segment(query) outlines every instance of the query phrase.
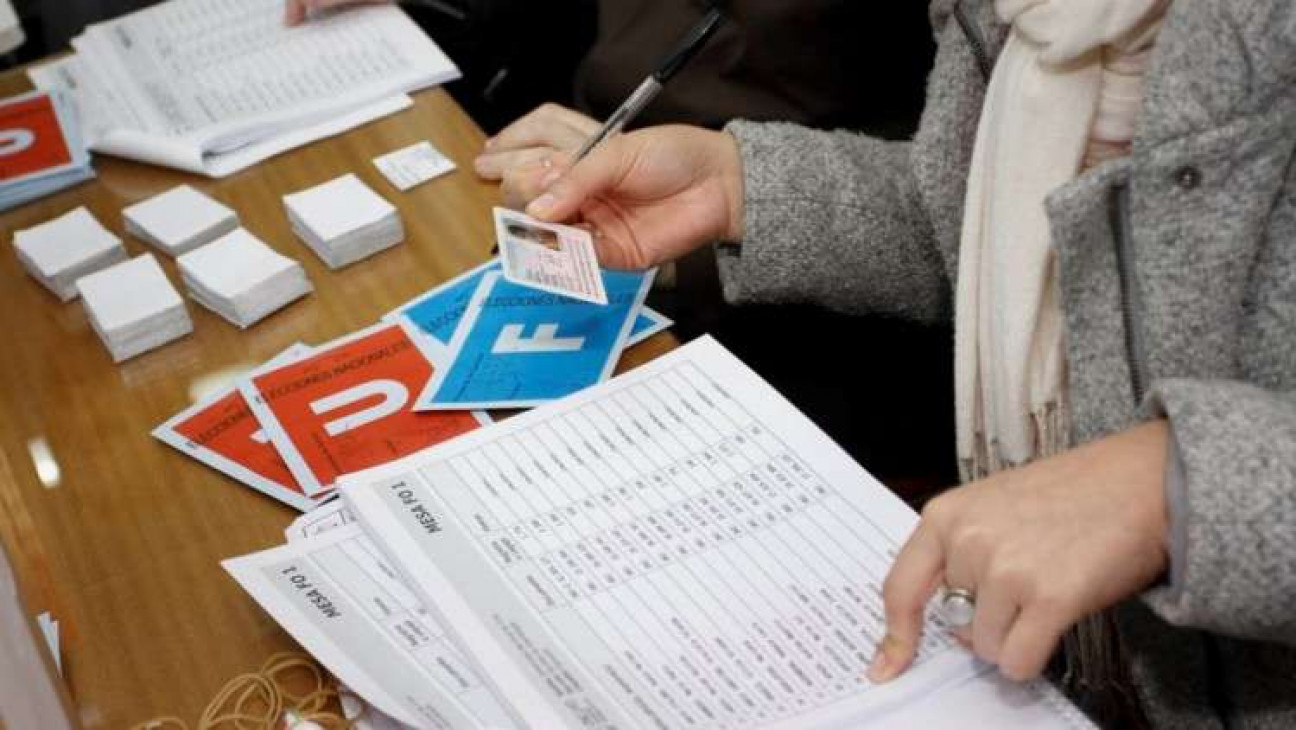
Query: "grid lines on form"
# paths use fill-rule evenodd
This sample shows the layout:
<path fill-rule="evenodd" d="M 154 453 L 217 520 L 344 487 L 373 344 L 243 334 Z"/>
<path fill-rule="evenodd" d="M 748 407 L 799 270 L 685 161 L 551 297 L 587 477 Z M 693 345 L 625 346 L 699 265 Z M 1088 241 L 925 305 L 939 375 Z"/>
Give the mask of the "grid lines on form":
<path fill-rule="evenodd" d="M 583 663 L 610 662 L 652 690 L 653 714 L 678 727 L 751 727 L 869 690 L 863 672 L 883 629 L 880 588 L 896 546 L 869 518 L 863 498 L 831 487 L 749 411 L 695 365 L 686 362 L 451 458 L 427 477 L 512 584 Z M 922 657 L 948 645 L 941 632 L 927 632 Z"/>

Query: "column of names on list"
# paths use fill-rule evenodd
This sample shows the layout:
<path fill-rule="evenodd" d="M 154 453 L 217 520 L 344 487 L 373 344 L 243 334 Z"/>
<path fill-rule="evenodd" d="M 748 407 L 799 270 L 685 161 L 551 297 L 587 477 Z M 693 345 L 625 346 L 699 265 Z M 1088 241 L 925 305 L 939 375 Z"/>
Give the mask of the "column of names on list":
<path fill-rule="evenodd" d="M 630 683 L 646 706 L 626 709 L 647 722 L 674 727 L 750 727 L 825 705 L 870 688 L 862 675 L 883 630 L 879 589 L 897 545 L 869 519 L 862 497 L 828 484 L 763 423 L 696 365 L 686 362 L 425 469 L 424 474 L 520 593 L 592 673 L 613 684 Z M 928 633 L 922 657 L 946 645 L 937 631 Z"/>

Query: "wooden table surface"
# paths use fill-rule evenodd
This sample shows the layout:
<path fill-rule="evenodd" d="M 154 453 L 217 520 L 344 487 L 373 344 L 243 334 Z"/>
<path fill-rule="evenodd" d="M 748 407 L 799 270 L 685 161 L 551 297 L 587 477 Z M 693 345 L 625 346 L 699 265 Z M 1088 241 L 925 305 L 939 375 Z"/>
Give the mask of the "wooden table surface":
<path fill-rule="evenodd" d="M 206 393 L 296 342 L 321 343 L 374 323 L 386 311 L 487 258 L 494 240 L 490 209 L 497 199 L 496 187 L 477 180 L 470 166 L 484 136 L 447 94 L 435 89 L 418 95 L 413 109 L 281 156 L 237 175 L 216 181 L 102 156 L 96 158 L 97 180 L 0 215 L 0 331 L 8 342 L 0 363 L 0 536 L 13 558 L 24 600 L 33 613 L 49 610 L 62 626 L 63 674 L 84 727 L 121 728 L 161 715 L 176 715 L 194 724 L 204 706 L 228 679 L 259 666 L 270 654 L 296 645 L 220 568 L 219 560 L 279 544 L 295 512 L 176 452 L 150 436 L 150 430 Z M 316 291 L 244 332 L 190 301 L 193 335 L 116 366 L 88 322 L 79 300 L 64 304 L 25 274 L 11 248 L 12 234 L 84 204 L 137 255 L 151 248 L 124 234 L 121 209 L 180 183 L 189 183 L 233 207 L 249 231 L 305 265 Z M 408 234 L 405 244 L 333 273 L 291 233 L 280 197 L 352 171 L 399 208 Z M 370 164 L 373 157 L 427 138 L 458 164 L 460 171 L 401 194 Z M 646 361 L 676 346 L 674 337 L 663 333 L 627 353 L 623 367 Z M 0 75 L 0 96 L 28 89 L 24 75 Z M 184 290 L 173 260 L 156 253 L 177 289 Z"/>

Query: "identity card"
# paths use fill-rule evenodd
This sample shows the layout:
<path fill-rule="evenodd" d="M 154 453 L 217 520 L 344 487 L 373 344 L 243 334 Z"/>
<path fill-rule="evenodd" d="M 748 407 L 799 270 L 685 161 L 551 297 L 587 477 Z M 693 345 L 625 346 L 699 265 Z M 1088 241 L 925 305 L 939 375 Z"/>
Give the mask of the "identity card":
<path fill-rule="evenodd" d="M 494 211 L 497 236 L 505 278 L 517 284 L 601 305 L 608 303 L 592 238 L 588 231 L 573 227 L 548 224 L 512 210 L 497 207 Z"/>

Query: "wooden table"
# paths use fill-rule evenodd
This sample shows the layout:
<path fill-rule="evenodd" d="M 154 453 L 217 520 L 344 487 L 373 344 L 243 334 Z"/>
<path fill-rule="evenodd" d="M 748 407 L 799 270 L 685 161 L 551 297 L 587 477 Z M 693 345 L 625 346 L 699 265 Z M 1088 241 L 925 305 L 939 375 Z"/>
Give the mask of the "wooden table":
<path fill-rule="evenodd" d="M 415 108 L 341 136 L 291 152 L 224 180 L 214 181 L 112 158 L 97 158 L 98 180 L 0 216 L 0 328 L 8 342 L 0 364 L 0 536 L 14 560 L 24 600 L 33 613 L 48 610 L 62 623 L 63 673 L 84 727 L 121 728 L 161 715 L 177 715 L 193 724 L 213 694 L 234 675 L 254 669 L 271 653 L 296 645 L 219 567 L 219 560 L 279 544 L 294 512 L 155 441 L 149 431 L 203 393 L 272 356 L 294 342 L 321 343 L 373 323 L 388 310 L 487 258 L 494 239 L 490 209 L 497 199 L 496 187 L 480 182 L 470 170 L 484 135 L 444 91 L 434 90 L 417 95 Z M 124 234 L 121 209 L 184 181 L 236 208 L 248 230 L 305 265 L 316 292 L 244 332 L 190 301 L 195 334 L 117 366 L 88 324 L 79 300 L 64 305 L 25 273 L 9 247 L 13 233 L 82 205 L 123 238 L 133 256 L 150 249 Z M 405 244 L 338 272 L 331 272 L 291 232 L 280 197 L 352 171 L 399 207 L 408 234 Z M 371 163 L 372 157 L 427 138 L 457 163 L 460 171 L 402 194 L 383 180 Z M 660 335 L 629 352 L 622 367 L 641 363 L 676 346 L 672 335 Z M 0 96 L 28 89 L 24 76 L 0 75 Z M 174 284 L 181 285 L 173 262 L 158 254 Z"/>

